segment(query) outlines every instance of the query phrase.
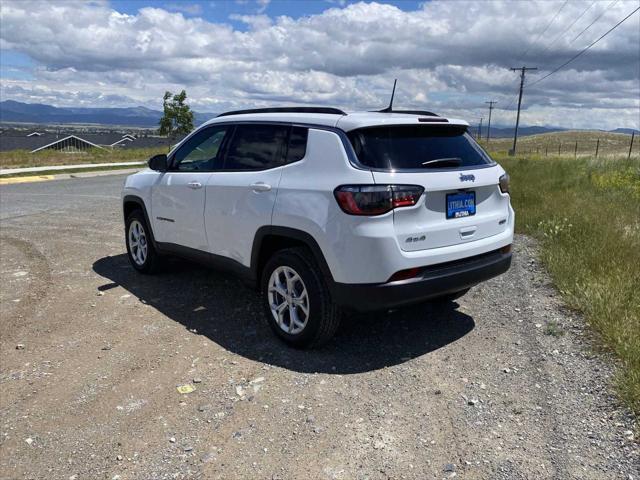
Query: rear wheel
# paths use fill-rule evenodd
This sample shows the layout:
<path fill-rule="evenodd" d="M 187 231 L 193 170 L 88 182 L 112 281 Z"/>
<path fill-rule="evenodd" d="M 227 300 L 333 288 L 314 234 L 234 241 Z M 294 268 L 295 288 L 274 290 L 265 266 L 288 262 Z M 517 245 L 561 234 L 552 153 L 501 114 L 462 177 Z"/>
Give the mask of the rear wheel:
<path fill-rule="evenodd" d="M 134 210 L 127 218 L 125 226 L 126 242 L 126 246 L 129 260 L 133 267 L 140 272 L 145 273 L 154 273 L 159 268 L 160 258 L 154 247 L 151 232 L 146 222 L 143 212 L 140 210 Z"/>
<path fill-rule="evenodd" d="M 332 302 L 325 282 L 310 251 L 305 248 L 292 248 L 277 252 L 269 259 L 263 270 L 261 282 L 261 293 L 267 319 L 269 324 L 276 335 L 290 345 L 301 348 L 315 347 L 327 342 L 334 334 L 339 325 L 341 317 L 340 309 Z"/>

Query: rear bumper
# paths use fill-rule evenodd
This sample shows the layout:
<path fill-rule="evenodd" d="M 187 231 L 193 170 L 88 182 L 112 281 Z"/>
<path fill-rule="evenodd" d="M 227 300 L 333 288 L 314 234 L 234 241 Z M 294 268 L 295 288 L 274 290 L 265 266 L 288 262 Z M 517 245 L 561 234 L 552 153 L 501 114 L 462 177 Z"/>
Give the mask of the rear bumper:
<path fill-rule="evenodd" d="M 512 252 L 504 253 L 501 249 L 479 255 L 441 264 L 429 266 L 419 277 L 406 280 L 377 284 L 359 284 L 333 283 L 333 298 L 340 305 L 360 311 L 369 311 L 387 309 L 417 303 L 462 290 L 499 275 L 507 271 L 510 267 L 512 256 Z"/>

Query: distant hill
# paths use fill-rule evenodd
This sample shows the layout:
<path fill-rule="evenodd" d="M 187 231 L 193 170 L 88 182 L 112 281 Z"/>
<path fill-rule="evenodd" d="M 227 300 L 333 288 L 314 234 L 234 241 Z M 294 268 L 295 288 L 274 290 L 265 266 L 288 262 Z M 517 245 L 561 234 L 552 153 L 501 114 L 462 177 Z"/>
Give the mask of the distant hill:
<path fill-rule="evenodd" d="M 55 124 L 87 124 L 110 125 L 153 128 L 158 126 L 162 112 L 144 107 L 112 108 L 64 108 L 43 104 L 30 104 L 9 100 L 0 102 L 0 122 L 8 123 Z M 524 136 L 564 131 L 568 130 L 560 127 L 529 126 L 519 128 L 519 135 Z M 514 133 L 514 127 L 491 126 L 491 138 L 512 138 Z M 217 115 L 216 113 L 208 113 L 194 112 L 196 126 L 201 124 Z M 632 129 L 618 128 L 611 132 L 631 134 Z M 486 137 L 486 125 L 483 125 L 482 136 Z M 475 135 L 478 126 L 472 126 L 471 130 Z"/>
<path fill-rule="evenodd" d="M 528 127 L 519 127 L 518 132 L 518 136 L 527 136 L 544 134 L 562 132 L 574 131 L 594 132 L 599 131 L 611 133 L 617 133 L 631 135 L 634 131 L 637 136 L 640 132 L 637 130 L 626 128 L 619 128 L 612 130 L 584 129 L 578 130 L 558 127 L 530 126 Z M 515 129 L 512 127 L 496 127 L 492 126 L 490 137 L 496 139 L 513 138 Z M 482 133 L 482 137 L 485 138 L 487 133 L 486 125 L 483 125 Z M 471 132 L 475 135 L 477 132 L 477 125 L 473 125 L 471 128 Z"/>
<path fill-rule="evenodd" d="M 551 127 L 531 126 L 529 127 L 519 127 L 518 134 L 524 136 L 556 132 L 564 131 L 568 129 L 557 127 Z M 514 134 L 515 128 L 511 127 L 495 127 L 491 126 L 491 138 L 513 138 Z M 486 125 L 483 125 L 482 137 L 486 137 L 487 132 Z M 472 125 L 473 132 L 477 132 L 477 125 L 474 129 Z"/>
<path fill-rule="evenodd" d="M 567 130 L 531 135 L 519 135 L 518 144 L 518 152 L 523 153 L 529 153 L 543 155 L 581 155 L 594 156 L 597 149 L 599 157 L 614 155 L 628 155 L 631 139 L 630 133 L 626 133 L 626 129 L 618 129 L 611 132 L 596 130 Z M 484 147 L 493 153 L 505 153 L 512 148 L 512 138 L 499 138 L 493 137 L 488 143 L 484 138 L 480 141 Z M 632 155 L 640 155 L 640 142 L 634 141 Z"/>
<path fill-rule="evenodd" d="M 634 132 L 637 136 L 640 132 L 640 131 L 632 129 L 626 128 L 618 128 L 614 130 L 612 130 L 609 132 L 616 133 L 620 133 L 630 135 Z"/>
<path fill-rule="evenodd" d="M 112 125 L 139 127 L 157 127 L 163 112 L 144 107 L 112 108 L 61 108 L 43 104 L 31 104 L 7 100 L 0 102 L 0 122 L 9 123 L 13 122 L 43 124 L 89 124 Z M 217 114 L 194 112 L 196 125 L 203 123 Z"/>

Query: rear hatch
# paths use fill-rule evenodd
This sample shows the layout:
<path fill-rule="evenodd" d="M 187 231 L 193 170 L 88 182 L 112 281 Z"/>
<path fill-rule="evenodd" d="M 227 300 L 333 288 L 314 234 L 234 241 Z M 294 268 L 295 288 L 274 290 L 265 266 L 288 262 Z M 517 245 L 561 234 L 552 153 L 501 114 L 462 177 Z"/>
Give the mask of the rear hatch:
<path fill-rule="evenodd" d="M 359 161 L 362 165 L 371 169 L 376 184 L 405 185 L 418 185 L 425 189 L 416 206 L 397 208 L 393 211 L 395 235 L 402 251 L 416 251 L 442 247 L 473 241 L 499 234 L 508 227 L 509 196 L 500 192 L 499 179 L 503 171 L 466 132 L 466 127 L 457 125 L 387 125 L 354 130 L 348 134 Z"/>

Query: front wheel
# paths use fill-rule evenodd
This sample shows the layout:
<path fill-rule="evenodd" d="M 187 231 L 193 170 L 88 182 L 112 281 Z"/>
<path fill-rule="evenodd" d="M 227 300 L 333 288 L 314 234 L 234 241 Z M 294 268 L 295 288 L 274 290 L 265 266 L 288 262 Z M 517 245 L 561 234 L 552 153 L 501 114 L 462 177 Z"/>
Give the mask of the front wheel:
<path fill-rule="evenodd" d="M 324 344 L 333 336 L 339 325 L 341 317 L 341 311 L 332 301 L 325 281 L 321 274 L 313 256 L 307 248 L 292 248 L 277 252 L 268 261 L 263 270 L 261 282 L 261 293 L 267 319 L 269 324 L 276 335 L 290 345 L 301 348 L 309 348 Z"/>
<path fill-rule="evenodd" d="M 132 266 L 141 273 L 154 273 L 158 269 L 160 258 L 153 245 L 152 234 L 148 226 L 143 213 L 141 210 L 134 210 L 127 218 L 125 226 L 126 246 L 129 260 Z"/>

